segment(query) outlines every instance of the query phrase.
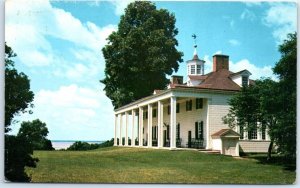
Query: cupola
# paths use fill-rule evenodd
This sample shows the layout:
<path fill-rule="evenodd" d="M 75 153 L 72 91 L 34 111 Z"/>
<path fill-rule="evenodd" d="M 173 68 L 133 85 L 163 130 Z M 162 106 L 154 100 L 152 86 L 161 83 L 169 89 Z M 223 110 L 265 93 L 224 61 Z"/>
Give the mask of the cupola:
<path fill-rule="evenodd" d="M 194 43 L 194 50 L 193 57 L 192 59 L 187 61 L 187 82 L 189 86 L 190 84 L 189 80 L 190 82 L 191 77 L 204 75 L 204 65 L 205 61 L 200 59 L 199 58 L 197 52 L 196 36 L 195 34 L 191 37 L 193 37 L 195 42 Z M 192 85 L 194 85 L 193 83 Z"/>

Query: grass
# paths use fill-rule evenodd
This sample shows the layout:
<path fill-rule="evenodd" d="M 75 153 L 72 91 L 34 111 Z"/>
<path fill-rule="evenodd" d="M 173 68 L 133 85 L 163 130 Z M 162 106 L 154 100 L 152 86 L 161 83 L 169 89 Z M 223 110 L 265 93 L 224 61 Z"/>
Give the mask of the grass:
<path fill-rule="evenodd" d="M 188 183 L 211 184 L 292 184 L 295 180 L 296 174 L 294 170 L 284 168 L 282 165 L 264 163 L 254 157 L 239 159 L 227 156 L 207 154 L 196 151 L 176 151 L 136 148 L 110 147 L 88 151 L 38 151 L 34 152 L 34 156 L 38 157 L 40 160 L 36 168 L 30 168 L 26 170 L 32 177 L 32 182 L 64 182 L 97 183 Z"/>

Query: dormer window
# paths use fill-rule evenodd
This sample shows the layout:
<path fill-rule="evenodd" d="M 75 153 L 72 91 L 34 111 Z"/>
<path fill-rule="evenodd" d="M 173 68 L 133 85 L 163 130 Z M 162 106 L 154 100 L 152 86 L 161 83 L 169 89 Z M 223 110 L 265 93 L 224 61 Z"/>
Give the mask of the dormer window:
<path fill-rule="evenodd" d="M 195 65 L 191 65 L 191 73 L 192 75 L 195 74 Z"/>
<path fill-rule="evenodd" d="M 242 86 L 245 86 L 243 87 L 248 86 L 248 76 L 242 76 Z"/>

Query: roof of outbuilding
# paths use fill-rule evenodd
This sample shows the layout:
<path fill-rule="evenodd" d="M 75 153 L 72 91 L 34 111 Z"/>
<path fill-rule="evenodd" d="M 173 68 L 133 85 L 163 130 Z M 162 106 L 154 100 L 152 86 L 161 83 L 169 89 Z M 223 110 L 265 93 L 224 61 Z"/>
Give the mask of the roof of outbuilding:
<path fill-rule="evenodd" d="M 211 135 L 213 138 L 226 137 L 226 136 L 233 137 L 239 137 L 240 135 L 240 134 L 236 132 L 231 129 L 222 129 L 218 131 Z M 230 135 L 232 136 L 229 136 Z"/>

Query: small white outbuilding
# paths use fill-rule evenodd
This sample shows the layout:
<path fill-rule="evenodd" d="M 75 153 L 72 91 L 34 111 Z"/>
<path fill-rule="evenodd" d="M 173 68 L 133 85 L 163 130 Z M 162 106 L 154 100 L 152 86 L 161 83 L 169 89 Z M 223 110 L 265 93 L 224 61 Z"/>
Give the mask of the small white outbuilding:
<path fill-rule="evenodd" d="M 231 129 L 221 129 L 221 130 L 211 135 L 212 139 L 212 144 L 213 150 L 219 150 L 221 154 L 235 156 L 239 156 L 239 140 L 240 134 L 236 132 Z"/>

